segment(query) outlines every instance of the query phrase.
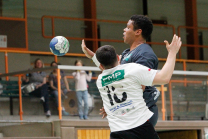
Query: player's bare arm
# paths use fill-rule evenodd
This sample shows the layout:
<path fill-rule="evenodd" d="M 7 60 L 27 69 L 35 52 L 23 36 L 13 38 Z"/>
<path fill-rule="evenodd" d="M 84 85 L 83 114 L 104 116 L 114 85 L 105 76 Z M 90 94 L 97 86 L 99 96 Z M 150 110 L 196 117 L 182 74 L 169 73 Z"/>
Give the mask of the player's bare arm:
<path fill-rule="evenodd" d="M 90 49 L 89 50 L 85 44 L 84 40 L 82 40 L 82 44 L 81 45 L 83 53 L 84 52 L 86 56 L 87 57 L 91 59 L 92 59 L 96 66 L 100 68 L 101 71 L 103 71 L 103 69 L 100 65 L 100 64 L 96 58 L 94 51 L 93 53 Z"/>
<path fill-rule="evenodd" d="M 91 50 L 87 48 L 84 40 L 82 40 L 82 45 L 81 43 L 82 51 L 85 53 L 86 57 L 87 57 L 91 59 L 94 55 L 95 53 L 91 51 Z"/>
<path fill-rule="evenodd" d="M 172 40 L 171 44 L 167 43 L 169 42 L 165 40 L 166 47 L 168 51 L 168 55 L 167 60 L 165 64 L 161 70 L 161 71 L 156 74 L 154 79 L 153 81 L 153 85 L 158 84 L 156 85 L 166 84 L 170 81 L 172 74 L 174 70 L 175 64 L 176 56 L 181 46 L 182 42 L 181 43 L 181 38 L 176 35 L 174 35 Z"/>
<path fill-rule="evenodd" d="M 87 57 L 91 59 L 93 59 L 93 58 L 95 55 L 95 53 L 89 49 L 87 47 L 84 40 L 82 40 L 82 45 L 81 43 L 82 50 L 85 54 L 86 56 Z M 94 59 L 93 61 L 102 71 L 103 69 L 103 68 L 97 65 L 100 65 L 97 63 L 95 63 Z M 121 54 L 119 57 L 119 63 L 120 65 L 120 60 L 122 56 Z M 97 60 L 97 62 L 98 62 L 98 61 Z"/>

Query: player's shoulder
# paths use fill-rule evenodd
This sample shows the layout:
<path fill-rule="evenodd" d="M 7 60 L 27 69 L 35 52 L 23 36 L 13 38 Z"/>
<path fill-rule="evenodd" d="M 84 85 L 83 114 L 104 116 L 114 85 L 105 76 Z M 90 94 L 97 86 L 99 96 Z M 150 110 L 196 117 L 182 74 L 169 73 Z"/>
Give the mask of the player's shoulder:
<path fill-rule="evenodd" d="M 121 56 L 122 55 L 123 56 L 124 55 L 130 51 L 130 48 L 126 49 L 122 52 Z"/>
<path fill-rule="evenodd" d="M 149 58 L 157 59 L 157 57 L 152 48 L 147 44 L 142 44 L 138 47 L 137 47 L 133 54 L 132 54 L 134 58 L 136 58 L 142 56 Z"/>
<path fill-rule="evenodd" d="M 152 48 L 150 47 L 151 46 L 145 43 L 143 44 L 142 44 L 136 48 L 137 53 L 139 51 L 142 53 L 146 52 L 147 53 L 152 53 L 153 52 L 154 53 Z"/>
<path fill-rule="evenodd" d="M 120 65 L 120 69 L 123 69 L 129 72 L 136 70 L 137 70 L 142 67 L 145 67 L 143 65 L 136 63 L 128 63 Z"/>
<path fill-rule="evenodd" d="M 118 65 L 122 67 L 129 68 L 133 66 L 134 68 L 134 66 L 138 66 L 142 64 L 132 63 L 126 63 L 128 64 Z"/>
<path fill-rule="evenodd" d="M 143 65 L 138 63 L 128 63 L 131 64 L 132 67 L 147 67 Z"/>
<path fill-rule="evenodd" d="M 126 52 L 130 51 L 130 48 L 125 49 L 122 53 L 126 53 Z"/>
<path fill-rule="evenodd" d="M 102 73 L 98 75 L 97 79 L 101 79 L 103 75 Z"/>
<path fill-rule="evenodd" d="M 101 80 L 104 75 L 102 72 L 100 75 L 99 73 L 97 80 L 96 81 L 97 87 L 101 86 Z"/>

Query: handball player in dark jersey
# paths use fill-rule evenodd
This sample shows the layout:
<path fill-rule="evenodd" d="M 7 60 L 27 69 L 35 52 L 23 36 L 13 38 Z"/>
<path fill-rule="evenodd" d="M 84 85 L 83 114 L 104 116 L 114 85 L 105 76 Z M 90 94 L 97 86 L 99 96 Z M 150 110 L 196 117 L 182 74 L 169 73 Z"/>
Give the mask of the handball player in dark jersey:
<path fill-rule="evenodd" d="M 128 44 L 131 47 L 123 51 L 121 55 L 121 59 L 120 64 L 133 63 L 137 63 L 156 70 L 158 67 L 158 59 L 157 57 L 150 46 L 146 43 L 147 38 L 150 36 L 153 30 L 153 26 L 152 22 L 148 17 L 141 15 L 133 15 L 129 20 L 123 34 L 124 43 Z M 153 112 L 154 114 L 149 120 L 152 125 L 155 126 L 157 122 L 158 118 L 158 108 L 156 104 L 158 98 L 160 94 L 160 92 L 153 86 L 143 86 L 144 91 L 143 93 L 143 97 L 149 110 Z M 84 41 L 82 43 L 82 49 L 88 58 L 93 58 L 94 54 L 94 53 L 85 46 Z M 102 113 L 104 119 L 106 115 L 104 108 L 101 109 L 101 115 Z M 98 67 L 100 63 L 97 63 L 93 60 Z"/>

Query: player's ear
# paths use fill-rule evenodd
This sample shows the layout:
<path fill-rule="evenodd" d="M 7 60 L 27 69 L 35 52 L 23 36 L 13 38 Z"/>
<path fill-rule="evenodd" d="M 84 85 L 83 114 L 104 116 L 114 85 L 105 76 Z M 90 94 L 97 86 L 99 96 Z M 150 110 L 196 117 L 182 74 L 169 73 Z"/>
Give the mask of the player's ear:
<path fill-rule="evenodd" d="M 121 57 L 117 54 L 117 59 L 120 64 L 120 61 Z"/>
<path fill-rule="evenodd" d="M 135 35 L 141 35 L 142 34 L 142 30 L 141 29 L 138 29 L 135 31 Z"/>
<path fill-rule="evenodd" d="M 99 67 L 100 68 L 104 70 L 105 69 L 103 65 L 101 63 Z"/>

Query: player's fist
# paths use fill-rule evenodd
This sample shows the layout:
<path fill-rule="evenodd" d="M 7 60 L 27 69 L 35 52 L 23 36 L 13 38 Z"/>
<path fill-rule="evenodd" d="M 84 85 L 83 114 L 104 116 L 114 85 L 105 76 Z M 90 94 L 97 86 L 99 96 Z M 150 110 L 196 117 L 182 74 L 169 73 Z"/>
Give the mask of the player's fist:
<path fill-rule="evenodd" d="M 107 112 L 106 114 L 105 110 L 103 106 L 100 110 L 100 113 L 98 114 L 102 115 L 103 120 L 107 115 Z"/>

